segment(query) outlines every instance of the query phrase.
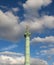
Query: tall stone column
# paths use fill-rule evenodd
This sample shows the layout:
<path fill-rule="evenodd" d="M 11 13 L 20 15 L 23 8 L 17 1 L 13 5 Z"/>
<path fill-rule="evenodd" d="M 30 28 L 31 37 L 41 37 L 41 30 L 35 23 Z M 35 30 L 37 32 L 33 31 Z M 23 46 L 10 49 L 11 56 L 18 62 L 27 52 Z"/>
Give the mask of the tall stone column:
<path fill-rule="evenodd" d="M 27 27 L 26 30 L 26 31 L 24 35 L 26 41 L 25 48 L 25 65 L 30 65 L 30 34 L 31 34 L 28 29 Z"/>

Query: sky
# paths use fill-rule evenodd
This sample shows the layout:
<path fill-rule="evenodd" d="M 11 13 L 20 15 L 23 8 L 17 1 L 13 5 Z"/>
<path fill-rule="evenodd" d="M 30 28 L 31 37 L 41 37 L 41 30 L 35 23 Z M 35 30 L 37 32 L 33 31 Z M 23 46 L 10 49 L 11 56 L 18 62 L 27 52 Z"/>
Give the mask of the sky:
<path fill-rule="evenodd" d="M 54 65 L 54 0 L 0 0 L 0 65 L 24 65 L 25 59 L 24 60 L 25 56 L 25 40 L 24 35 L 26 27 L 27 24 L 29 26 L 29 30 L 31 34 L 30 39 L 30 59 L 31 65 Z"/>

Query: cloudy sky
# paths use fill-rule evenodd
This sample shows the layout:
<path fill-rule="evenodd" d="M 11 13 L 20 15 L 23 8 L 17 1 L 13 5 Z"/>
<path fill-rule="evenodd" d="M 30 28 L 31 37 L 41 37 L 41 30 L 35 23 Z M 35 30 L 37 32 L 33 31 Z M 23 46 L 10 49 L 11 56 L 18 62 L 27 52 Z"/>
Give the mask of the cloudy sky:
<path fill-rule="evenodd" d="M 0 0 L 0 65 L 24 65 L 25 59 L 24 60 L 25 56 L 25 40 L 24 35 L 27 23 L 29 25 L 29 29 L 31 33 L 30 46 L 31 52 L 30 50 L 31 54 L 30 58 L 31 60 L 31 65 L 54 65 L 54 0 Z"/>

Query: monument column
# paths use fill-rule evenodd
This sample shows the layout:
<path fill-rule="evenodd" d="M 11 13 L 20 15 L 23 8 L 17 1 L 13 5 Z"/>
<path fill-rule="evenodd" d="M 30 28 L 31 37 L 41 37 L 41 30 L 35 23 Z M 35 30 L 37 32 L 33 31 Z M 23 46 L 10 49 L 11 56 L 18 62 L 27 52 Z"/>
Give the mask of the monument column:
<path fill-rule="evenodd" d="M 27 26 L 26 31 L 24 35 L 25 39 L 26 39 L 25 50 L 25 65 L 30 65 L 30 34 L 31 34 L 28 29 L 28 28 Z"/>

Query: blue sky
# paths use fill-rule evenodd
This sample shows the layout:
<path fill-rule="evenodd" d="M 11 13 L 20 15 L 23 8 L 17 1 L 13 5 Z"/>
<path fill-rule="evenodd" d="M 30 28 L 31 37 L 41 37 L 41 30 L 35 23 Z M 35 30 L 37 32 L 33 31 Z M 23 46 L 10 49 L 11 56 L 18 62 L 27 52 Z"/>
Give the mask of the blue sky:
<path fill-rule="evenodd" d="M 30 46 L 31 52 L 30 50 L 31 54 L 31 65 L 37 65 L 35 64 L 39 65 L 43 63 L 43 65 L 54 65 L 54 0 L 0 0 L 0 57 L 1 61 L 2 61 L 6 62 L 4 64 L 6 65 L 7 62 L 5 61 L 8 59 L 5 59 L 6 58 L 10 57 L 9 58 L 9 60 L 13 59 L 14 60 L 10 62 L 10 65 L 11 65 L 11 62 L 14 62 L 17 58 L 17 57 L 16 58 L 12 57 L 13 54 L 13 57 L 15 53 L 16 56 L 18 55 L 16 54 L 20 55 L 21 56 L 20 59 L 19 58 L 19 56 L 18 57 L 18 61 L 19 60 L 22 59 L 21 60 L 21 62 L 20 61 L 18 63 L 18 65 L 20 64 L 23 65 L 23 63 L 22 62 L 25 62 L 23 61 L 22 60 L 24 58 L 25 48 L 25 40 L 24 36 L 25 30 L 27 23 L 29 26 L 30 31 L 31 33 Z M 17 65 L 17 61 L 14 63 L 12 64 L 15 64 L 16 63 Z M 2 62 L 0 62 L 1 65 L 2 65 Z M 6 60 L 4 60 L 2 59 L 4 58 L 4 59 Z M 11 56 L 10 54 L 11 54 L 12 54 Z M 6 56 L 8 55 L 10 56 Z M 32 61 L 33 59 L 33 63 Z"/>

